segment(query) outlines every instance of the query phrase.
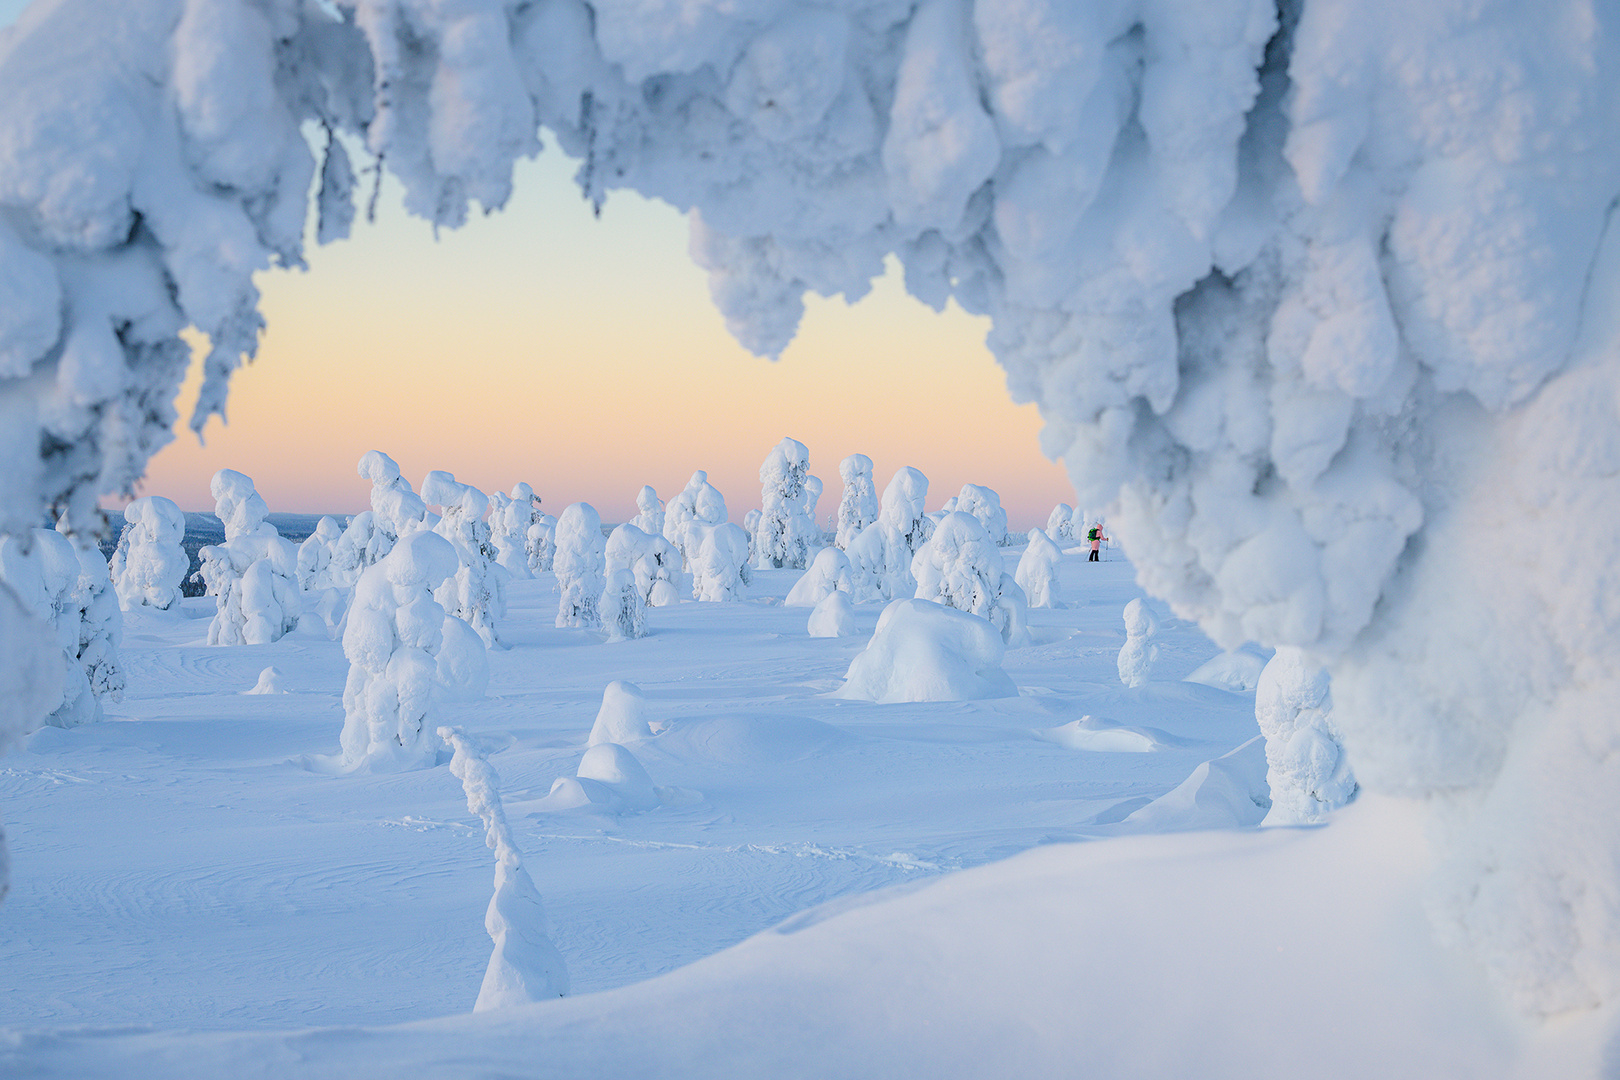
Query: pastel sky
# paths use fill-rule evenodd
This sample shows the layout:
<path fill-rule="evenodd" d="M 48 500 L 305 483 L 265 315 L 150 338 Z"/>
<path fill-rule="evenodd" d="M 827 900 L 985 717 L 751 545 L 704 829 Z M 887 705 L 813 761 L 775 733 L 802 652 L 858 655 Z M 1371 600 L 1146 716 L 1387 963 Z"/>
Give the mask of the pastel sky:
<path fill-rule="evenodd" d="M 515 196 L 506 211 L 440 234 L 402 212 L 397 191 L 385 184 L 375 224 L 359 223 L 351 240 L 310 251 L 308 272 L 272 271 L 259 277 L 268 326 L 257 361 L 235 376 L 227 424 L 210 421 L 202 446 L 185 426 L 197 388 L 196 368 L 183 390 L 176 439 L 153 459 L 140 493 L 167 495 L 187 509 L 212 509 L 208 479 L 223 466 L 250 474 L 273 510 L 346 514 L 367 508 L 368 485 L 355 474 L 355 462 L 369 448 L 388 451 L 416 487 L 428 469 L 445 469 L 487 491 L 529 481 L 553 514 L 574 501 L 590 501 L 609 522 L 626 519 L 644 482 L 670 498 L 699 467 L 726 496 L 735 521 L 759 502 L 758 464 L 785 434 L 809 445 L 812 471 L 825 480 L 820 516 L 837 511 L 839 460 L 855 451 L 873 457 L 880 490 L 898 466 L 913 465 L 929 476 L 931 509 L 972 481 L 998 490 L 1016 528 L 1044 523 L 1052 504 L 1073 499 L 1062 469 L 1039 453 L 1037 410 L 1011 404 L 999 369 L 982 343 L 988 324 L 953 308 L 939 315 L 904 294 L 896 267 L 857 305 L 811 297 L 799 337 L 776 363 L 753 357 L 734 342 L 709 299 L 705 277 L 688 259 L 686 219 L 672 207 L 616 192 L 596 219 L 571 182 L 575 165 L 552 148 L 519 168 Z M 16 20 L 25 0 L 0 0 L 0 27 Z"/>
<path fill-rule="evenodd" d="M 686 218 L 664 204 L 616 192 L 596 219 L 571 182 L 575 164 L 553 149 L 520 167 L 515 197 L 505 211 L 439 234 L 399 209 L 397 193 L 385 186 L 375 225 L 359 224 L 351 240 L 311 250 L 309 271 L 261 274 L 267 330 L 258 359 L 235 377 L 227 424 L 210 421 L 203 446 L 185 428 L 152 462 L 143 492 L 168 495 L 187 509 L 209 509 L 208 478 L 221 466 L 246 471 L 274 510 L 350 513 L 366 508 L 369 485 L 354 473 L 360 454 L 374 447 L 392 454 L 415 485 L 429 469 L 442 468 L 487 491 L 529 481 L 553 514 L 572 501 L 590 501 L 609 521 L 630 517 L 640 485 L 650 482 L 667 499 L 700 467 L 726 496 L 735 518 L 759 502 L 758 464 L 785 434 L 808 444 L 813 472 L 827 482 L 820 515 L 836 511 L 841 457 L 858 450 L 874 458 L 880 488 L 898 466 L 913 465 L 930 477 L 930 508 L 972 481 L 997 489 L 1016 527 L 1043 524 L 1053 503 L 1073 500 L 1061 468 L 1039 454 L 1037 410 L 1011 404 L 1001 372 L 982 343 L 988 323 L 953 308 L 939 315 L 903 293 L 896 267 L 858 304 L 812 298 L 798 338 L 777 363 L 752 356 L 734 342 L 709 298 L 705 276 L 688 258 Z M 185 416 L 196 393 L 195 376 L 181 394 Z"/>

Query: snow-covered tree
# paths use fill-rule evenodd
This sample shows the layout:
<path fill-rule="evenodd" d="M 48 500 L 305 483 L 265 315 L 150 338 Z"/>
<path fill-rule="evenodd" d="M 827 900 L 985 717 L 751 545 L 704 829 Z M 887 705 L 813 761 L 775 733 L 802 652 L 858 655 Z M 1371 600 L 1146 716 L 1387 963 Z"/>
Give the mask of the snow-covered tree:
<path fill-rule="evenodd" d="M 632 523 L 643 532 L 651 536 L 663 536 L 665 516 L 664 504 L 653 487 L 645 484 L 639 492 L 636 499 L 638 512 Z"/>
<path fill-rule="evenodd" d="M 72 595 L 72 605 L 78 614 L 79 632 L 75 654 L 97 704 L 96 716 L 100 717 L 102 701 L 121 701 L 126 682 L 119 653 L 123 631 L 121 606 L 110 577 L 109 565 L 92 534 L 75 532 L 65 514 L 58 524 L 58 531 L 68 537 L 79 563 L 79 573 Z"/>
<path fill-rule="evenodd" d="M 489 524 L 483 519 L 490 502 L 478 488 L 458 482 L 450 472 L 435 470 L 428 473 L 422 485 L 422 499 L 429 504 L 441 506 L 441 517 L 432 529 L 451 543 L 461 564 L 455 574 L 435 591 L 435 599 L 452 615 L 468 623 L 488 647 L 502 647 L 497 625 L 505 612 L 504 582 L 509 574 L 497 562 Z"/>
<path fill-rule="evenodd" d="M 835 546 L 845 550 L 860 532 L 878 519 L 879 505 L 873 477 L 873 461 L 866 455 L 857 453 L 847 456 L 840 464 L 839 471 L 844 486 L 839 505 Z"/>
<path fill-rule="evenodd" d="M 402 476 L 398 464 L 386 453 L 372 449 L 361 456 L 357 465 L 358 476 L 371 482 L 370 503 L 372 509 L 356 516 L 351 520 L 334 552 L 334 580 L 343 587 L 352 586 L 366 567 L 374 564 L 389 552 L 401 537 L 430 527 L 427 506 Z"/>
<path fill-rule="evenodd" d="M 1046 531 L 1051 539 L 1060 546 L 1074 542 L 1078 537 L 1074 508 L 1066 503 L 1058 503 L 1049 516 Z"/>
<path fill-rule="evenodd" d="M 550 939 L 541 898 L 523 864 L 523 857 L 512 838 L 499 791 L 499 778 L 483 751 L 457 727 L 439 727 L 436 734 L 454 750 L 449 771 L 461 781 L 469 810 L 483 819 L 486 845 L 495 853 L 494 893 L 485 914 L 485 926 L 494 944 L 473 1012 L 532 1003 L 566 995 L 570 984 L 565 963 Z"/>
<path fill-rule="evenodd" d="M 596 628 L 602 626 L 599 605 L 604 588 L 605 548 L 599 515 L 589 503 L 575 503 L 565 508 L 556 525 L 556 548 L 554 567 L 561 596 L 556 624 L 560 628 L 573 627 Z"/>
<path fill-rule="evenodd" d="M 810 531 L 807 538 L 807 551 L 812 552 L 827 543 L 827 536 L 817 519 L 819 502 L 824 490 L 824 483 L 818 476 L 807 474 L 804 480 L 803 508 L 805 517 L 810 523 Z"/>
<path fill-rule="evenodd" d="M 605 566 L 609 576 L 619 570 L 629 570 L 645 602 L 651 606 L 664 606 L 679 603 L 682 577 L 680 556 L 672 544 L 660 534 L 648 534 L 632 523 L 625 523 L 615 528 L 608 538 L 605 549 Z"/>
<path fill-rule="evenodd" d="M 784 601 L 785 606 L 814 607 L 834 591 L 852 595 L 854 591 L 854 574 L 849 560 L 844 552 L 830 545 L 818 551 L 810 566 L 790 590 Z"/>
<path fill-rule="evenodd" d="M 529 534 L 531 529 L 542 516 L 540 509 L 541 501 L 529 484 L 521 482 L 514 486 L 509 497 L 497 491 L 490 496 L 491 508 L 488 521 L 498 564 L 514 577 L 528 578 L 533 576 L 529 550 Z"/>
<path fill-rule="evenodd" d="M 1028 545 L 1020 559 L 1014 575 L 1015 580 L 1025 593 L 1031 608 L 1055 608 L 1063 606 L 1060 599 L 1059 568 L 1062 557 L 1061 548 L 1041 529 L 1031 529 L 1028 533 Z"/>
<path fill-rule="evenodd" d="M 808 475 L 808 451 L 804 444 L 785 437 L 768 455 L 758 471 L 763 492 L 761 514 L 754 533 L 753 564 L 757 569 L 778 568 L 802 569 L 806 566 L 812 541 L 818 533 L 813 517 L 807 515 L 805 482 Z"/>
<path fill-rule="evenodd" d="M 1001 632 L 1006 643 L 1019 646 L 1028 632 L 1026 621 L 1027 600 L 1013 578 L 1004 572 L 1002 555 L 976 516 L 955 510 L 944 516 L 928 541 L 918 549 L 910 569 L 916 584 L 915 598 L 928 600 L 987 619 Z"/>
<path fill-rule="evenodd" d="M 916 552 L 932 533 L 935 524 L 927 517 L 924 508 L 928 487 L 927 477 L 915 468 L 902 467 L 894 475 L 882 496 L 878 518 L 851 541 L 847 550 L 855 576 L 855 600 L 859 602 L 904 598 L 912 595 L 917 585 L 910 568 Z"/>
<path fill-rule="evenodd" d="M 692 565 L 694 599 L 702 601 L 732 601 L 741 599 L 743 587 L 751 581 L 748 536 L 741 526 L 729 522 L 705 528 Z"/>
<path fill-rule="evenodd" d="M 1262 670 L 1256 692 L 1256 717 L 1266 741 L 1267 777 L 1273 804 L 1265 819 L 1266 824 L 1309 824 L 1324 821 L 1329 813 L 1352 800 L 1358 789 L 1343 744 L 1343 737 L 1333 721 L 1329 674 L 1297 648 L 1282 646 Z"/>
<path fill-rule="evenodd" d="M 389 771 L 432 766 L 437 750 L 434 719 L 440 701 L 480 697 L 488 683 L 488 661 L 485 645 L 469 625 L 444 611 L 433 592 L 454 575 L 461 564 L 451 543 L 432 531 L 418 531 L 401 538 L 384 557 L 365 571 L 357 584 L 341 643 L 350 667 L 343 695 L 345 719 L 341 737 L 341 761 L 344 768 Z"/>
<path fill-rule="evenodd" d="M 185 532 L 185 515 L 174 502 L 161 496 L 144 496 L 125 506 L 124 516 L 127 523 L 111 561 L 110 572 L 120 607 L 127 611 L 143 605 L 166 611 L 179 600 L 189 562 L 182 545 Z"/>
<path fill-rule="evenodd" d="M 205 546 L 199 552 L 200 568 L 197 574 L 218 607 L 208 630 L 209 645 L 265 644 L 276 640 L 297 626 L 303 608 L 297 577 L 297 549 L 266 520 L 269 510 L 248 476 L 234 470 L 222 469 L 211 480 L 211 491 L 216 501 L 216 515 L 224 524 L 224 544 Z"/>
<path fill-rule="evenodd" d="M 1152 667 L 1157 657 L 1158 647 L 1152 640 L 1157 631 L 1157 622 L 1140 598 L 1135 598 L 1126 605 L 1123 615 L 1127 638 L 1118 655 L 1117 664 L 1120 680 L 1125 686 L 1134 688 L 1145 685 L 1149 679 Z"/>
<path fill-rule="evenodd" d="M 967 483 L 948 509 L 953 511 L 969 513 L 978 519 L 993 542 L 999 546 L 1006 546 L 1009 542 L 1006 511 L 1001 507 L 998 493 L 987 487 Z"/>
<path fill-rule="evenodd" d="M 50 678 L 51 694 L 43 724 L 67 728 L 101 718 L 101 706 L 90 676 L 97 675 L 103 694 L 115 700 L 122 689 L 122 676 L 116 665 L 117 626 L 118 605 L 109 597 L 94 605 L 80 579 L 86 571 L 71 541 L 55 529 L 34 529 L 24 534 L 0 534 L 0 581 L 9 586 L 18 600 L 49 628 L 53 642 Z M 81 659 L 81 649 L 99 640 L 100 647 Z"/>
<path fill-rule="evenodd" d="M 627 681 L 617 680 L 607 683 L 598 711 L 587 739 L 587 748 L 605 743 L 624 744 L 652 737 L 653 732 L 646 718 L 646 698 L 638 685 Z"/>
<path fill-rule="evenodd" d="M 644 637 L 647 633 L 646 622 L 647 600 L 638 585 L 634 571 L 627 568 L 606 571 L 604 588 L 598 603 L 599 614 L 610 643 Z"/>
<path fill-rule="evenodd" d="M 532 575 L 553 570 L 556 547 L 556 534 L 557 520 L 546 513 L 537 513 L 526 534 L 525 543 L 529 568 Z"/>
<path fill-rule="evenodd" d="M 343 531 L 334 518 L 323 515 L 318 521 L 316 529 L 299 545 L 297 557 L 297 575 L 300 588 L 306 596 L 319 595 L 336 584 L 333 577 L 333 561 L 337 545 L 341 539 Z"/>
<path fill-rule="evenodd" d="M 686 488 L 666 505 L 663 534 L 682 555 L 683 565 L 690 569 L 707 528 L 728 521 L 728 513 L 724 499 L 720 492 L 709 484 L 706 471 L 698 470 L 693 475 Z"/>

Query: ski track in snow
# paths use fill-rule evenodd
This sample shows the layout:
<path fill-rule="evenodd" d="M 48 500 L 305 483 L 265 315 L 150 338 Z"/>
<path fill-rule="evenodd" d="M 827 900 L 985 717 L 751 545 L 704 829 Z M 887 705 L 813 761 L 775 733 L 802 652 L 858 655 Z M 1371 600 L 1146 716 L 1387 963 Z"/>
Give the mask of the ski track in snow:
<path fill-rule="evenodd" d="M 649 638 L 606 646 L 597 634 L 552 627 L 557 595 L 551 576 L 514 583 L 486 700 L 444 706 L 438 722 L 460 724 L 491 746 L 515 840 L 525 854 L 577 994 L 628 984 L 692 962 L 822 904 L 996 860 L 1045 843 L 1096 836 L 1114 808 L 1170 791 L 1196 767 L 1254 735 L 1253 697 L 1175 681 L 1217 652 L 1194 628 L 1162 610 L 1157 682 L 1127 691 L 1114 673 L 1125 601 L 1140 594 L 1124 561 L 1089 566 L 1076 554 L 1062 561 L 1068 609 L 1032 611 L 1035 643 L 1006 655 L 1020 697 L 978 702 L 879 706 L 826 698 L 867 638 L 809 639 L 806 609 L 779 606 L 797 572 L 759 572 L 746 602 L 653 609 Z M 0 803 L 14 852 L 14 890 L 0 914 L 0 1015 L 10 1027 L 144 1024 L 201 1028 L 390 1023 L 470 1010 L 490 948 L 481 923 L 490 888 L 489 857 L 457 784 L 443 767 L 396 775 L 326 775 L 300 762 L 336 751 L 346 662 L 313 618 L 274 645 L 212 648 L 199 644 L 210 602 L 188 599 L 182 612 L 132 615 L 124 646 L 130 691 L 105 722 L 70 731 L 47 729 L 0 769 Z M 615 677 L 636 680 L 648 698 L 648 718 L 671 726 L 633 750 L 657 783 L 699 793 L 697 801 L 622 817 L 536 812 L 553 779 L 575 773 L 604 685 Z M 1165 746 L 1151 754 L 1076 753 L 1032 736 L 1088 714 L 1163 733 Z M 271 662 L 285 673 L 286 695 L 243 696 Z M 862 634 L 869 635 L 882 605 L 855 608 Z"/>

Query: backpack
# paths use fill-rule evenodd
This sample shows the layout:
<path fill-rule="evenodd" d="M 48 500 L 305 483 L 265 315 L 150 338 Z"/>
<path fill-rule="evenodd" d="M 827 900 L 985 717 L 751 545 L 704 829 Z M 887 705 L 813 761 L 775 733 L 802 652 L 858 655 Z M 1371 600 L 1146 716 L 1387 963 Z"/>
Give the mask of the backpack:
<path fill-rule="evenodd" d="M 1099 538 L 1100 529 L 1097 527 L 1092 527 L 1087 534 L 1088 541 L 1097 541 Z"/>

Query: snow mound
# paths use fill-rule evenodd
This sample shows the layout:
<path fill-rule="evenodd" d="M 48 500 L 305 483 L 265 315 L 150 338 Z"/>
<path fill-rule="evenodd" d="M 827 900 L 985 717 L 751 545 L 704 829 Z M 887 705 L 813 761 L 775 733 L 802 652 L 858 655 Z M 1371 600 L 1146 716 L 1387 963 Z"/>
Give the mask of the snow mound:
<path fill-rule="evenodd" d="M 246 695 L 266 695 L 283 694 L 287 692 L 283 687 L 283 674 L 276 666 L 267 666 L 261 671 L 255 684 L 251 689 L 241 692 Z"/>
<path fill-rule="evenodd" d="M 624 809 L 634 812 L 646 811 L 659 805 L 659 799 L 649 774 L 632 752 L 616 742 L 600 742 L 589 746 L 575 774 L 579 779 L 594 781 L 609 789 Z"/>
<path fill-rule="evenodd" d="M 836 547 L 825 547 L 817 553 L 810 566 L 789 591 L 784 601 L 784 606 L 799 607 L 815 607 L 834 592 L 852 593 L 854 588 L 852 567 L 846 554 Z"/>
<path fill-rule="evenodd" d="M 1201 665 L 1183 680 L 1237 693 L 1253 692 L 1259 684 L 1261 673 L 1266 664 L 1265 659 L 1250 652 L 1238 650 L 1224 652 Z"/>
<path fill-rule="evenodd" d="M 1265 739 L 1257 736 L 1224 755 L 1201 764 L 1176 788 L 1130 814 L 1121 825 L 1122 831 L 1171 832 L 1255 827 L 1261 824 L 1272 804 L 1266 780 Z"/>
<path fill-rule="evenodd" d="M 605 687 L 601 704 L 587 741 L 588 748 L 605 743 L 624 744 L 650 738 L 654 733 L 645 717 L 646 699 L 639 687 L 629 682 L 615 680 Z"/>
<path fill-rule="evenodd" d="M 1154 751 L 1158 745 L 1152 736 L 1132 728 L 1102 724 L 1090 716 L 1086 716 L 1055 728 L 1037 730 L 1035 734 L 1039 738 L 1070 749 L 1097 752 L 1130 753 L 1145 753 Z"/>
<path fill-rule="evenodd" d="M 808 634 L 812 637 L 841 637 L 854 635 L 857 631 L 853 606 L 848 594 L 842 591 L 833 591 L 818 603 L 810 615 L 807 625 Z"/>
<path fill-rule="evenodd" d="M 789 764 L 845 748 L 853 742 L 853 737 L 836 727 L 810 718 L 788 715 L 760 714 L 680 719 L 661 732 L 652 745 L 660 752 L 680 760 L 732 766 Z"/>
<path fill-rule="evenodd" d="M 1016 696 L 1017 688 L 1001 667 L 1006 645 L 987 621 L 928 600 L 910 599 L 891 602 L 881 614 L 872 640 L 850 665 L 843 686 L 832 696 L 880 703 L 957 701 Z"/>

